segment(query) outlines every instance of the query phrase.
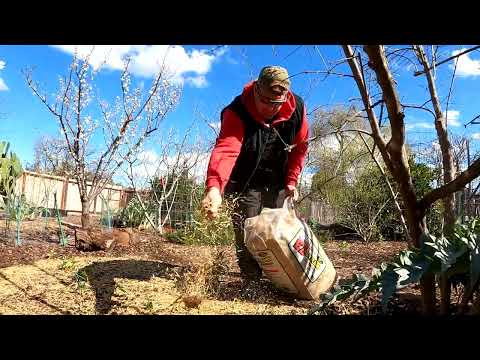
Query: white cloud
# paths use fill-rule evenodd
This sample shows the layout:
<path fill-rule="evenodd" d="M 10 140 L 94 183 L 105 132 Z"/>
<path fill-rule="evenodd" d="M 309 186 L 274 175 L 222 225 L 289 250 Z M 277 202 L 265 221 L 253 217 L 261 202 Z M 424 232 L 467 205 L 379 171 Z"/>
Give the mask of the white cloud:
<path fill-rule="evenodd" d="M 140 182 L 144 181 L 150 177 L 154 176 L 156 168 L 156 164 L 158 163 L 159 157 L 155 151 L 151 150 L 145 150 L 138 154 L 137 158 L 138 160 L 133 167 L 133 174 L 134 178 Z"/>
<path fill-rule="evenodd" d="M 419 122 L 421 123 L 406 124 L 406 130 L 411 130 L 416 128 L 427 129 L 434 129 L 434 125 L 429 123 L 423 122 Z"/>
<path fill-rule="evenodd" d="M 137 157 L 139 161 L 134 165 L 133 170 L 134 179 L 139 187 L 148 186 L 147 180 L 159 173 L 165 173 L 173 168 L 177 160 L 177 154 L 173 154 L 165 159 L 160 157 L 154 150 L 144 150 Z M 198 154 L 189 152 L 181 153 L 180 162 L 186 164 L 189 168 L 191 166 L 190 175 L 199 181 L 203 181 L 206 174 L 208 164 L 210 156 L 207 152 Z M 197 159 L 197 154 L 198 156 L 198 160 L 196 164 L 192 163 Z"/>
<path fill-rule="evenodd" d="M 2 78 L 0 78 L 0 91 L 5 91 L 9 90 L 8 86 L 7 86 Z"/>
<path fill-rule="evenodd" d="M 460 117 L 460 111 L 456 110 L 448 110 L 447 115 L 447 122 L 448 126 L 452 126 L 457 127 L 462 125 L 459 119 Z M 435 127 L 433 123 L 421 122 L 416 122 L 412 123 L 406 124 L 406 130 L 419 129 L 434 129 Z M 446 116 L 446 112 L 443 112 L 443 115 Z"/>
<path fill-rule="evenodd" d="M 146 163 L 147 164 L 154 164 L 158 161 L 159 157 L 157 153 L 153 150 L 145 150 L 139 154 L 137 158 L 142 162 Z"/>
<path fill-rule="evenodd" d="M 0 91 L 6 91 L 10 89 L 8 87 L 2 78 L 0 78 Z M 5 61 L 1 60 L 0 61 L 0 70 L 2 70 L 4 69 L 6 64 Z"/>
<path fill-rule="evenodd" d="M 480 133 L 473 133 L 471 137 L 476 140 L 480 140 Z"/>
<path fill-rule="evenodd" d="M 206 87 L 208 84 L 204 75 L 200 76 L 194 77 L 189 77 L 185 78 L 185 81 L 192 84 L 196 87 L 201 88 Z"/>
<path fill-rule="evenodd" d="M 461 55 L 458 59 L 456 73 L 457 75 L 462 77 L 475 76 L 480 76 L 480 60 L 476 60 L 469 57 L 471 53 L 467 53 L 469 54 Z M 468 49 L 465 48 L 461 48 L 463 49 L 457 50 L 452 52 L 452 57 Z M 448 65 L 452 70 L 455 66 L 455 63 Z"/>
<path fill-rule="evenodd" d="M 96 46 L 74 45 L 54 45 L 53 47 L 70 54 L 74 54 L 76 48 L 79 57 L 83 59 L 91 53 L 89 62 L 93 68 L 97 69 L 104 63 L 105 68 L 115 70 L 123 70 L 123 60 L 128 56 L 131 58 L 130 67 L 132 74 L 144 77 L 153 77 L 163 66 L 166 73 L 173 78 L 175 82 L 182 84 L 186 81 L 190 84 L 197 87 L 204 87 L 208 85 L 205 76 L 211 69 L 213 62 L 220 57 L 225 54 L 226 50 L 221 49 L 213 54 L 208 53 L 206 50 L 197 50 L 187 51 L 183 46 L 153 45 L 100 45 Z"/>
<path fill-rule="evenodd" d="M 461 125 L 459 118 L 460 112 L 456 110 L 448 110 L 446 115 L 444 111 L 443 114 L 444 116 L 447 115 L 447 123 L 448 125 L 457 127 Z"/>

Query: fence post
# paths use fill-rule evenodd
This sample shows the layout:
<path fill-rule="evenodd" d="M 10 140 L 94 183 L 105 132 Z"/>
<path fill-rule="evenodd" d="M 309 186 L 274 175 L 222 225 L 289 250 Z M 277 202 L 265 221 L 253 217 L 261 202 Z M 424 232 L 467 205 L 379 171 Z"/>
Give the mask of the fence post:
<path fill-rule="evenodd" d="M 21 193 L 23 194 L 25 193 L 26 181 L 26 174 L 24 171 L 22 174 L 22 182 Z"/>
<path fill-rule="evenodd" d="M 124 200 L 125 202 L 124 196 L 124 192 L 123 187 L 120 191 L 119 207 L 119 208 L 123 208 L 124 206 Z"/>
<path fill-rule="evenodd" d="M 68 192 L 69 180 L 68 176 L 67 176 L 64 181 L 63 184 L 61 198 L 60 206 L 60 210 L 62 210 L 66 212 L 66 205 Z"/>

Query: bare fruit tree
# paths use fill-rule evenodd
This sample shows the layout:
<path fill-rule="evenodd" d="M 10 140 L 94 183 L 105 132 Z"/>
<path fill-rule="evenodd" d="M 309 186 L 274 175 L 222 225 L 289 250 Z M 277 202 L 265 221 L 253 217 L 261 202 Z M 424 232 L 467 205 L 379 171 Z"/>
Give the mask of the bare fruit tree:
<path fill-rule="evenodd" d="M 389 63 L 384 46 L 380 45 L 364 45 L 363 49 L 368 59 L 368 67 L 372 70 L 379 92 L 379 103 L 384 103 L 387 111 L 391 132 L 390 138 L 386 139 L 381 132 L 371 93 L 371 86 L 367 82 L 361 54 L 355 52 L 352 46 L 344 44 L 343 49 L 357 86 L 372 130 L 372 136 L 385 164 L 398 186 L 404 207 L 405 217 L 412 243 L 416 247 L 421 247 L 423 239 L 422 234 L 428 232 L 425 219 L 426 211 L 438 200 L 445 199 L 444 202 L 450 205 L 452 194 L 460 189 L 480 175 L 480 159 L 474 160 L 467 169 L 454 176 L 453 156 L 444 118 L 435 91 L 435 85 L 432 73 L 434 66 L 428 64 L 420 46 L 412 47 L 418 59 L 423 66 L 423 71 L 426 75 L 433 109 L 434 121 L 442 153 L 442 161 L 445 183 L 424 195 L 422 199 L 417 199 L 406 154 L 405 113 Z M 420 280 L 424 305 L 424 312 L 430 314 L 434 312 L 435 306 L 435 280 L 433 274 L 427 273 Z M 446 216 L 450 222 L 453 214 L 447 209 Z"/>
<path fill-rule="evenodd" d="M 160 153 L 144 152 L 137 155 L 132 154 L 124 158 L 126 166 L 123 170 L 128 180 L 130 187 L 134 189 L 135 198 L 141 209 L 146 223 L 157 232 L 163 234 L 165 225 L 173 225 L 180 212 L 185 215 L 193 209 L 196 204 L 196 189 L 203 185 L 197 178 L 200 174 L 204 174 L 208 156 L 205 145 L 199 137 L 192 134 L 192 128 L 189 128 L 181 138 L 172 130 L 165 136 L 153 143 L 155 149 Z"/>
<path fill-rule="evenodd" d="M 36 142 L 34 148 L 34 161 L 30 169 L 37 172 L 60 176 L 70 176 L 73 174 L 74 164 L 70 161 L 70 157 L 64 138 L 56 138 L 49 136 L 41 136 Z"/>
<path fill-rule="evenodd" d="M 180 91 L 169 79 L 164 64 L 159 64 L 159 70 L 152 80 L 148 89 L 141 84 L 132 88 L 132 80 L 129 68 L 130 60 L 126 58 L 120 80 L 120 95 L 111 103 L 101 99 L 94 88 L 94 82 L 100 68 L 94 69 L 88 63 L 93 50 L 82 60 L 75 54 L 66 76 L 60 76 L 58 88 L 52 99 L 33 77 L 33 72 L 30 68 L 23 71 L 26 82 L 36 96 L 57 120 L 71 160 L 74 165 L 73 176 L 77 180 L 82 208 L 82 227 L 90 227 L 90 209 L 93 201 L 122 165 L 125 157 L 137 148 L 158 129 L 160 123 L 178 102 Z M 87 173 L 91 173 L 91 182 L 87 178 Z"/>

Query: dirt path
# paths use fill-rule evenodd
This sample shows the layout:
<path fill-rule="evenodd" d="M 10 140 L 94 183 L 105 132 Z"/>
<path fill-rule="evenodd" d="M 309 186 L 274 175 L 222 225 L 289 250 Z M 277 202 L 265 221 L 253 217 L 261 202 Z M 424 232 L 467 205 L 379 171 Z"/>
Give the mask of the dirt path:
<path fill-rule="evenodd" d="M 143 232 L 137 232 L 139 241 L 127 249 L 115 249 L 109 252 L 82 253 L 74 248 L 72 234 L 67 233 L 70 237 L 70 244 L 64 248 L 58 244 L 55 223 L 47 224 L 47 230 L 44 222 L 35 221 L 24 225 L 22 234 L 23 244 L 15 247 L 10 238 L 1 237 L 5 230 L 0 227 L 0 314 L 302 314 L 306 314 L 315 303 L 293 299 L 275 289 L 268 280 L 264 280 L 253 288 L 245 288 L 240 279 L 233 246 L 212 247 L 208 246 L 188 246 L 169 242 L 162 238 Z M 390 259 L 407 245 L 401 242 L 387 242 L 369 243 L 328 241 L 324 247 L 334 264 L 341 279 L 360 272 L 370 276 L 372 267 Z M 182 290 L 179 284 L 180 274 L 191 273 L 211 258 L 212 253 L 222 249 L 228 272 L 219 278 L 219 287 L 214 295 L 204 296 L 198 308 L 190 308 L 181 300 Z M 341 305 L 336 309 L 336 313 L 375 313 L 379 302 L 374 296 L 352 307 Z"/>

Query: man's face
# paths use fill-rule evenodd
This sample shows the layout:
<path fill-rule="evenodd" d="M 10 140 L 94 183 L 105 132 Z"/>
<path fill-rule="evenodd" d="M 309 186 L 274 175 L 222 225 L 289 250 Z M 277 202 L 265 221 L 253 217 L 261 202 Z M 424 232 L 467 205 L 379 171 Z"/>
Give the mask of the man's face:
<path fill-rule="evenodd" d="M 261 87 L 255 84 L 254 89 L 254 93 L 255 103 L 257 110 L 264 118 L 269 119 L 273 117 L 279 112 L 281 107 L 286 99 L 287 90 L 279 86 L 275 86 L 269 94 L 262 91 Z M 281 101 L 279 102 L 271 102 L 274 101 Z"/>

